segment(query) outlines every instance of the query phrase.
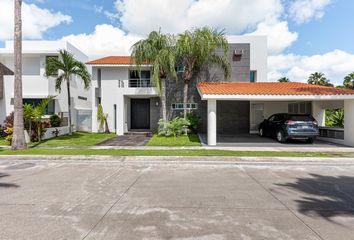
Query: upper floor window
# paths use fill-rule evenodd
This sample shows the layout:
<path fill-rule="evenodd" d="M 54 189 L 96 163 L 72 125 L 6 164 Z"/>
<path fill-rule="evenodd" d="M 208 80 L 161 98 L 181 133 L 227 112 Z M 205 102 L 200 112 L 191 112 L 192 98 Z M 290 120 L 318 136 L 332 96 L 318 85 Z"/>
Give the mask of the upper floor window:
<path fill-rule="evenodd" d="M 250 71 L 250 82 L 256 82 L 257 78 L 257 71 Z"/>
<path fill-rule="evenodd" d="M 140 72 L 136 70 L 130 70 L 129 73 L 129 87 L 134 87 L 132 88 L 141 87 L 151 87 L 151 83 L 150 80 L 151 74 L 149 70 L 141 70 Z"/>
<path fill-rule="evenodd" d="M 102 79 L 101 73 L 101 69 L 97 69 L 97 80 L 98 88 L 101 88 L 101 77 Z"/>

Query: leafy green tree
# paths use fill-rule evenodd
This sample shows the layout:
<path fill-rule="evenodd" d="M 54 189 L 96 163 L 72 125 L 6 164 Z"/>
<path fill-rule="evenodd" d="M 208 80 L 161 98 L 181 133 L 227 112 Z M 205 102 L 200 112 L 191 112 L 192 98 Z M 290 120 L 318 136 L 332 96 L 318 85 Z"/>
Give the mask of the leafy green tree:
<path fill-rule="evenodd" d="M 32 130 L 32 123 L 34 115 L 33 105 L 27 103 L 23 105 L 24 118 L 25 124 L 28 124 L 28 130 L 29 136 L 31 136 Z"/>
<path fill-rule="evenodd" d="M 87 69 L 85 64 L 75 59 L 73 55 L 69 52 L 65 50 L 59 50 L 59 58 L 53 57 L 49 58 L 46 65 L 46 69 L 45 73 L 47 77 L 55 77 L 56 85 L 55 83 L 56 90 L 60 92 L 61 90 L 62 83 L 66 82 L 67 94 L 68 106 L 68 110 L 69 118 L 68 116 L 69 131 L 69 135 L 73 134 L 72 133 L 71 110 L 70 82 L 73 76 L 76 76 L 80 78 L 84 84 L 84 88 L 87 89 L 90 87 L 91 77 Z"/>
<path fill-rule="evenodd" d="M 333 84 L 331 84 L 329 80 L 325 77 L 324 73 L 318 72 L 313 72 L 308 79 L 308 84 L 318 85 L 325 86 L 333 86 Z"/>
<path fill-rule="evenodd" d="M 278 79 L 278 82 L 290 82 L 290 79 L 287 77 L 282 77 Z"/>
<path fill-rule="evenodd" d="M 343 84 L 345 88 L 354 89 L 354 72 L 351 73 L 346 76 L 345 76 Z"/>
<path fill-rule="evenodd" d="M 49 97 L 42 100 L 39 104 L 35 106 L 30 104 L 25 104 L 23 105 L 25 120 L 29 121 L 29 131 L 30 137 L 32 132 L 31 129 L 32 122 L 34 123 L 35 127 L 34 131 L 35 131 L 34 137 L 35 135 L 40 143 L 43 132 L 42 119 L 45 114 L 46 107 L 48 106 L 49 102 L 53 101 L 54 97 L 55 96 L 49 96 Z"/>
<path fill-rule="evenodd" d="M 162 115 L 162 119 L 166 121 L 167 119 L 166 96 L 166 79 L 169 77 L 177 79 L 176 68 L 175 70 L 176 65 L 175 38 L 171 35 L 167 34 L 163 34 L 159 31 L 154 31 L 149 34 L 147 38 L 139 41 L 135 43 L 132 47 L 132 52 L 131 56 L 134 62 L 140 71 L 141 65 L 148 63 L 152 66 L 152 80 L 155 86 L 159 89 L 161 102 Z"/>
<path fill-rule="evenodd" d="M 228 46 L 228 42 L 223 31 L 219 31 L 215 29 L 211 29 L 207 27 L 191 30 L 178 35 L 176 47 L 178 59 L 178 62 L 184 69 L 182 78 L 184 82 L 183 96 L 184 110 L 184 118 L 186 118 L 187 114 L 186 106 L 188 102 L 188 91 L 189 85 L 193 77 L 196 76 L 208 63 L 223 70 L 225 78 L 229 78 L 231 74 L 231 67 L 227 58 Z M 216 52 L 217 49 L 223 49 L 223 54 L 221 55 Z"/>

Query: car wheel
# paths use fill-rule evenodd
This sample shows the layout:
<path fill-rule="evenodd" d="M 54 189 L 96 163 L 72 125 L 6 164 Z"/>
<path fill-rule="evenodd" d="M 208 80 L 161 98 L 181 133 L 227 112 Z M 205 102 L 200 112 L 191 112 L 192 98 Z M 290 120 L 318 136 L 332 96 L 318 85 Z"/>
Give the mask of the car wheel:
<path fill-rule="evenodd" d="M 286 139 L 285 140 L 284 134 L 282 130 L 278 130 L 276 133 L 276 138 L 278 142 L 283 143 L 284 143 Z"/>
<path fill-rule="evenodd" d="M 306 142 L 311 144 L 314 143 L 315 139 L 316 138 L 311 138 L 311 137 L 307 139 Z"/>
<path fill-rule="evenodd" d="M 263 128 L 260 128 L 259 131 L 259 135 L 260 137 L 264 137 L 264 132 Z"/>

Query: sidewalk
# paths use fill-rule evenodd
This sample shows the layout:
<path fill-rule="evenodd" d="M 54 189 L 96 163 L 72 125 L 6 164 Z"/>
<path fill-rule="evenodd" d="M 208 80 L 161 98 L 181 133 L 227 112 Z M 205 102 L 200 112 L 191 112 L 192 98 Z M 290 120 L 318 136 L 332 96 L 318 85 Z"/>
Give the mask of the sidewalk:
<path fill-rule="evenodd" d="M 288 147 L 284 146 L 285 147 L 262 147 L 258 146 L 256 147 L 244 146 L 245 147 L 237 146 L 238 147 L 230 146 L 216 146 L 184 147 L 164 147 L 142 146 L 65 146 L 51 147 L 47 146 L 43 147 L 39 146 L 35 148 L 61 149 L 119 149 L 142 150 L 199 150 L 203 149 L 208 150 L 220 150 L 243 151 L 257 151 L 292 152 L 354 152 L 354 148 L 342 146 L 336 146 L 324 148 L 322 147 L 300 146 L 296 147 L 292 146 Z"/>

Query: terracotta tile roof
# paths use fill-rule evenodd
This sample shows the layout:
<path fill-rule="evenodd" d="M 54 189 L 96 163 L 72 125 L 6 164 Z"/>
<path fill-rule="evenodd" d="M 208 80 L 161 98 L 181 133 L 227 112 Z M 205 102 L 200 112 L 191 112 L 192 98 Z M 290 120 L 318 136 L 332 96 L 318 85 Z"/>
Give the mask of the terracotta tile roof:
<path fill-rule="evenodd" d="M 329 87 L 293 82 L 286 83 L 274 82 L 259 82 L 255 83 L 241 82 L 232 82 L 212 83 L 208 83 L 204 82 L 198 84 L 198 89 L 202 94 L 225 95 L 354 95 L 354 90 L 337 88 L 333 87 Z"/>
<path fill-rule="evenodd" d="M 86 64 L 93 65 L 129 65 L 133 64 L 133 59 L 129 56 L 110 56 L 102 58 L 87 62 Z"/>

